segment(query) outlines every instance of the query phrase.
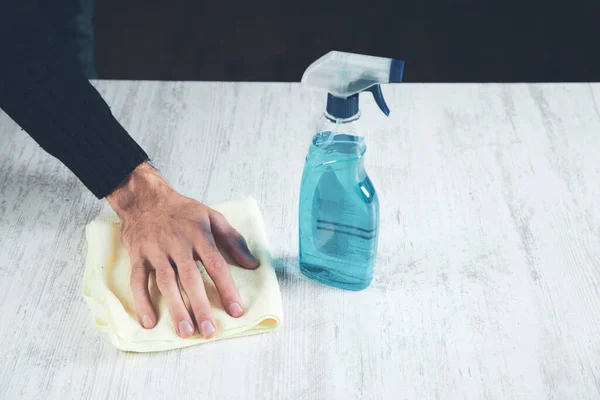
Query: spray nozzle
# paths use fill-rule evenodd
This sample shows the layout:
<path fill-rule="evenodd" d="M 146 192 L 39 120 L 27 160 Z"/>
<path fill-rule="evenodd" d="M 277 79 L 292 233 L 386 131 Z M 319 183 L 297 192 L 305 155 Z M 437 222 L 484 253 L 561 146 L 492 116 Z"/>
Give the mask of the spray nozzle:
<path fill-rule="evenodd" d="M 358 94 L 365 91 L 370 91 L 373 95 L 376 103 L 385 115 L 389 115 L 390 111 L 383 97 L 380 84 L 402 82 L 404 66 L 403 61 L 386 58 L 332 51 L 311 64 L 305 72 L 302 78 L 302 83 L 309 87 L 322 90 L 328 93 L 327 111 L 332 117 L 342 119 L 352 117 L 358 113 Z"/>

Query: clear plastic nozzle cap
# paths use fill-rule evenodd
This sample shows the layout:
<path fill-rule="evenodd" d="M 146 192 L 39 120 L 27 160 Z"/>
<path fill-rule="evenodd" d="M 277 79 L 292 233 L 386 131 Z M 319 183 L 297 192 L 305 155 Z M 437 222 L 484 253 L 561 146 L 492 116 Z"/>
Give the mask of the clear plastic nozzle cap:
<path fill-rule="evenodd" d="M 404 66 L 403 61 L 380 57 L 334 51 L 331 51 L 311 64 L 304 73 L 301 82 L 308 87 L 324 91 L 339 99 L 347 99 L 361 92 L 368 90 L 374 95 L 376 102 L 382 111 L 388 116 L 389 111 L 378 85 L 402 81 Z"/>

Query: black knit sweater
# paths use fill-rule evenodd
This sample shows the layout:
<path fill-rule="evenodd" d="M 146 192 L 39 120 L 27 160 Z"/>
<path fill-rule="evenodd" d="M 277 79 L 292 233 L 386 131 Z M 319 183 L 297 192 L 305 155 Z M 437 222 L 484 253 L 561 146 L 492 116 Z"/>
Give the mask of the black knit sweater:
<path fill-rule="evenodd" d="M 74 59 L 69 53 L 44 15 L 32 0 L 0 0 L 0 107 L 46 151 L 66 165 L 96 197 L 101 198 L 107 195 L 116 187 L 142 162 L 148 159 L 147 154 L 128 134 L 113 116 L 109 108 L 99 94 L 79 70 Z"/>

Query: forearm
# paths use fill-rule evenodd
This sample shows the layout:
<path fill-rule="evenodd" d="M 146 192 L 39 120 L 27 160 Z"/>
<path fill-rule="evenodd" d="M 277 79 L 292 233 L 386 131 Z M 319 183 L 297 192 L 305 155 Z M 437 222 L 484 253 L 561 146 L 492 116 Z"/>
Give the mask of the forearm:
<path fill-rule="evenodd" d="M 109 108 L 96 90 L 79 71 L 74 60 L 60 41 L 46 19 L 35 6 L 14 0 L 0 2 L 0 52 L 3 60 L 0 64 L 0 107 L 35 140 L 42 148 L 65 164 L 99 199 L 113 191 L 139 164 L 148 158 L 143 149 L 134 141 L 113 116 Z"/>

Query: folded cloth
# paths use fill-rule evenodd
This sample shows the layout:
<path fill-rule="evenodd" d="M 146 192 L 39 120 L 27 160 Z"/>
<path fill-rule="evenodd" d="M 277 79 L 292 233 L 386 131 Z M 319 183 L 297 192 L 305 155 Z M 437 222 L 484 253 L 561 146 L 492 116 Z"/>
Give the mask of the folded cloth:
<path fill-rule="evenodd" d="M 83 281 L 83 295 L 93 314 L 97 327 L 106 334 L 113 345 L 122 351 L 143 352 L 162 351 L 200 344 L 211 341 L 261 333 L 275 329 L 281 324 L 282 308 L 280 291 L 268 248 L 268 241 L 259 207 L 254 199 L 250 198 L 243 201 L 226 203 L 212 207 L 226 216 L 232 226 L 245 237 L 250 250 L 261 263 L 256 270 L 247 270 L 235 265 L 229 260 L 232 275 L 245 307 L 245 314 L 239 318 L 230 317 L 223 308 L 215 286 L 200 263 L 198 263 L 217 324 L 217 337 L 208 340 L 203 338 L 197 333 L 190 338 L 182 339 L 177 334 L 168 312 L 167 305 L 157 289 L 152 277 L 150 284 L 150 294 L 159 319 L 154 329 L 144 329 L 138 320 L 130 287 L 130 264 L 128 254 L 121 242 L 121 226 L 118 217 L 99 218 L 88 224 L 86 230 L 88 250 Z"/>

